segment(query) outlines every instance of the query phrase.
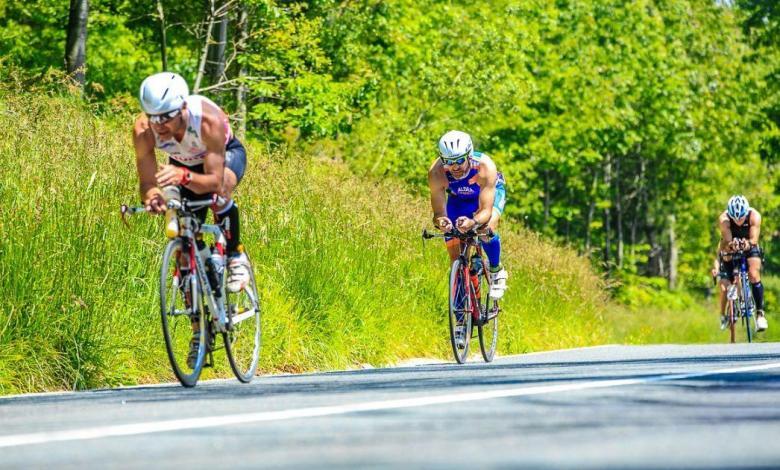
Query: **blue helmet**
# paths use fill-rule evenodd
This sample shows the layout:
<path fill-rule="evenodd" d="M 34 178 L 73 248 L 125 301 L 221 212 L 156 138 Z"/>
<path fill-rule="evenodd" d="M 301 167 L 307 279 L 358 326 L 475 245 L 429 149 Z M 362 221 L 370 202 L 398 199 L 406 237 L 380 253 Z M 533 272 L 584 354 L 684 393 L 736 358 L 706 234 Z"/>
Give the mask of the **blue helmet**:
<path fill-rule="evenodd" d="M 735 220 L 746 216 L 750 208 L 749 204 L 746 198 L 742 195 L 733 195 L 729 200 L 727 204 L 727 213 L 729 217 Z"/>

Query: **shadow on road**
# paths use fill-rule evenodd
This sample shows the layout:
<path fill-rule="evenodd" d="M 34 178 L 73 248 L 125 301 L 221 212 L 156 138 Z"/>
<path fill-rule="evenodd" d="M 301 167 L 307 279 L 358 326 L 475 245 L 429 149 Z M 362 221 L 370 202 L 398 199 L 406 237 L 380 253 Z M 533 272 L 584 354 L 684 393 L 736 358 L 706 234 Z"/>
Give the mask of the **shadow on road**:
<path fill-rule="evenodd" d="M 193 389 L 186 389 L 176 385 L 107 389 L 64 394 L 9 397 L 0 400 L 0 406 L 27 403 L 64 403 L 88 400 L 93 403 L 101 401 L 150 402 L 216 400 L 234 400 L 246 397 L 324 394 L 336 395 L 366 391 L 382 392 L 386 394 L 444 390 L 462 392 L 481 387 L 507 387 L 547 385 L 568 382 L 648 378 L 675 373 L 706 371 L 726 364 L 780 361 L 780 354 L 742 354 L 699 357 L 684 357 L 614 360 L 546 362 L 520 356 L 513 358 L 513 362 L 498 362 L 490 364 L 470 364 L 466 366 L 443 364 L 397 368 L 331 372 L 313 374 L 260 377 L 247 386 L 230 381 L 203 382 Z M 712 390 L 724 388 L 734 391 L 745 389 L 755 390 L 766 389 L 780 390 L 780 372 L 746 372 L 713 375 L 676 381 L 666 381 L 661 384 Z"/>

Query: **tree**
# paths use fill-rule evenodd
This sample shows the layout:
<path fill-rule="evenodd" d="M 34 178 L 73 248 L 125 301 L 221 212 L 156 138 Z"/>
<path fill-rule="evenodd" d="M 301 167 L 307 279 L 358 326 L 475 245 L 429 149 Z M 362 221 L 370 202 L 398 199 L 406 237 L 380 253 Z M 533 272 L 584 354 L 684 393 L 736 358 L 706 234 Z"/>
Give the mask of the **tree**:
<path fill-rule="evenodd" d="M 65 56 L 66 68 L 67 72 L 83 87 L 85 80 L 87 29 L 89 3 L 88 0 L 71 0 L 69 17 L 67 29 L 67 36 Z"/>

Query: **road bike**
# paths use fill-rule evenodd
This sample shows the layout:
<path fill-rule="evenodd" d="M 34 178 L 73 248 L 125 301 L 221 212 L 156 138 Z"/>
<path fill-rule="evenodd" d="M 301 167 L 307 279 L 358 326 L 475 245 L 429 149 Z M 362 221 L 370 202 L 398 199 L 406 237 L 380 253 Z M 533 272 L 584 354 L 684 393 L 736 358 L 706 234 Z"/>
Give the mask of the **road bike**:
<path fill-rule="evenodd" d="M 473 327 L 477 327 L 481 352 L 485 362 L 491 362 L 496 355 L 498 335 L 498 316 L 500 312 L 499 301 L 490 297 L 489 259 L 484 255 L 478 236 L 492 236 L 492 231 L 488 228 L 483 231 L 472 230 L 462 233 L 454 229 L 446 233 L 433 233 L 423 230 L 422 239 L 441 238 L 457 238 L 460 242 L 460 255 L 452 263 L 449 276 L 449 331 L 452 350 L 457 362 L 461 364 L 465 362 L 468 356 L 470 341 L 473 335 Z"/>
<path fill-rule="evenodd" d="M 166 206 L 178 223 L 163 252 L 160 280 L 160 308 L 163 333 L 168 357 L 175 376 L 185 388 L 195 386 L 204 367 L 214 367 L 213 353 L 217 350 L 216 337 L 221 335 L 230 367 L 240 382 L 247 383 L 251 381 L 257 369 L 261 344 L 261 306 L 254 273 L 250 263 L 248 284 L 238 292 L 230 292 L 226 285 L 226 236 L 229 232 L 228 218 L 217 224 L 206 224 L 201 222 L 196 212 L 217 204 L 225 204 L 223 199 L 215 197 L 210 200 L 169 199 Z M 146 212 L 143 207 L 121 206 L 122 216 Z M 213 235 L 215 243 L 209 248 L 203 241 L 203 234 Z M 193 347 L 191 352 L 191 343 L 197 344 L 197 350 Z M 241 245 L 238 250 L 246 253 Z"/>
<path fill-rule="evenodd" d="M 756 329 L 756 309 L 748 276 L 747 259 L 747 252 L 738 249 L 732 256 L 734 268 L 732 282 L 727 289 L 727 296 L 726 319 L 730 332 L 730 340 L 733 344 L 736 339 L 736 325 L 739 321 L 745 328 L 747 341 L 752 342 L 753 336 Z"/>

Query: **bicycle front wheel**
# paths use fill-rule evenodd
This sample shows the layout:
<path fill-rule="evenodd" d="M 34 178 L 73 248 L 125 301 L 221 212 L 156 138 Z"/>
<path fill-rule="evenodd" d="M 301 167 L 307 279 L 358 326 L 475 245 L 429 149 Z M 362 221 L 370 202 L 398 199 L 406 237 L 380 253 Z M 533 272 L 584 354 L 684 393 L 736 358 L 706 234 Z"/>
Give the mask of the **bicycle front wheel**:
<path fill-rule="evenodd" d="M 223 334 L 223 338 L 230 366 L 238 380 L 244 383 L 250 382 L 256 373 L 259 360 L 259 353 L 261 345 L 261 304 L 251 260 L 249 266 L 249 282 L 245 288 L 236 293 L 226 292 L 226 309 L 228 321 L 228 331 Z"/>
<path fill-rule="evenodd" d="M 729 299 L 727 303 L 727 307 L 726 316 L 729 328 L 730 334 L 730 342 L 735 344 L 735 330 L 737 318 L 736 301 L 731 299 Z"/>
<path fill-rule="evenodd" d="M 498 313 L 499 309 L 497 301 L 490 298 L 490 285 L 487 264 L 486 262 L 485 267 L 479 277 L 480 309 L 481 320 L 478 327 L 479 342 L 482 355 L 485 362 L 490 362 L 494 359 L 497 348 L 498 330 Z"/>
<path fill-rule="evenodd" d="M 189 259 L 188 254 L 183 252 L 183 244 L 180 238 L 169 241 L 164 251 L 160 281 L 160 304 L 162 328 L 168 356 L 173 372 L 182 385 L 186 387 L 195 386 L 204 365 L 207 345 L 203 305 L 199 296 L 200 288 L 197 278 L 197 273 L 190 271 L 186 261 L 180 267 L 180 260 Z M 191 342 L 197 343 L 197 350 L 191 355 Z"/>
<path fill-rule="evenodd" d="M 457 362 L 461 364 L 465 362 L 468 356 L 469 344 L 471 338 L 472 326 L 470 283 L 466 268 L 460 258 L 452 262 L 449 284 L 449 314 L 450 338 L 453 353 Z"/>

